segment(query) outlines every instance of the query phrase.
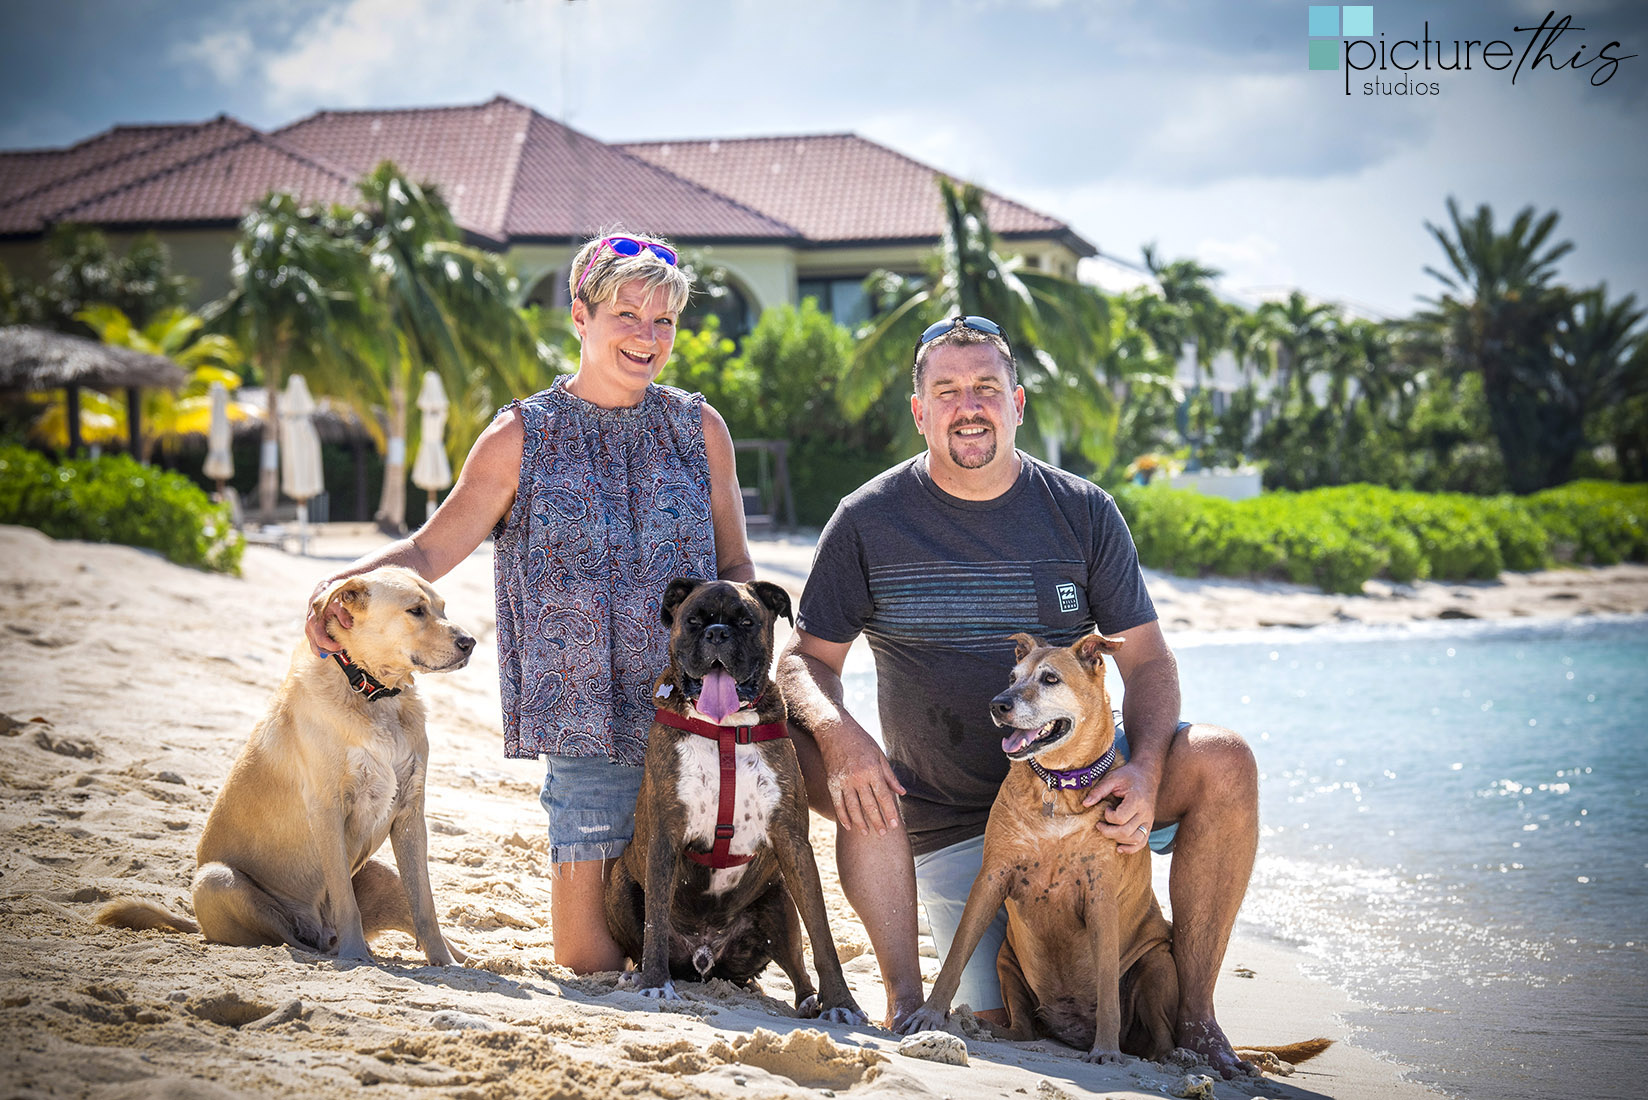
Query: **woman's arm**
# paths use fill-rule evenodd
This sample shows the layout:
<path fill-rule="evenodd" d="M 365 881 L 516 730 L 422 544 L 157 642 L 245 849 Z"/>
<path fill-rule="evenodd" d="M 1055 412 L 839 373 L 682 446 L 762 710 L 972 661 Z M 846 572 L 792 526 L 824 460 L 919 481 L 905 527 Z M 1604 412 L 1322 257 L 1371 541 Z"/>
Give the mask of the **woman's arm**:
<path fill-rule="evenodd" d="M 517 413 L 508 411 L 497 416 L 474 444 L 452 492 L 418 531 L 362 557 L 318 583 L 310 600 L 333 582 L 384 566 L 404 566 L 433 583 L 469 555 L 511 509 L 519 480 L 525 434 Z M 341 647 L 325 634 L 324 624 L 311 608 L 304 629 L 316 653 L 334 652 Z M 340 613 L 334 606 L 328 614 Z"/>
<path fill-rule="evenodd" d="M 706 402 L 702 407 L 702 422 L 711 483 L 712 522 L 717 556 L 717 573 L 720 578 L 744 583 L 756 578 L 747 543 L 742 496 L 737 477 L 734 448 L 727 426 L 718 412 Z"/>

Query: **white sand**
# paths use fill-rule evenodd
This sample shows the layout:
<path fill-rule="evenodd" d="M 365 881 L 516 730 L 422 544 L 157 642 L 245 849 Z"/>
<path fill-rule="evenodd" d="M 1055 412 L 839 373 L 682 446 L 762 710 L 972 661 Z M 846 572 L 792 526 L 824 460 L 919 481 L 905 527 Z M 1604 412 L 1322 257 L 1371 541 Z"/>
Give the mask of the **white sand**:
<path fill-rule="evenodd" d="M 129 548 L 51 541 L 33 531 L 0 527 L 4 620 L 0 633 L 0 915 L 0 1095 L 113 1097 L 348 1096 L 502 1097 L 725 1096 L 1141 1097 L 1171 1095 L 1187 1071 L 1144 1063 L 1094 1068 L 1051 1042 L 1018 1045 L 970 1039 L 966 1067 L 905 1058 L 887 1032 L 791 1020 L 783 977 L 771 968 L 763 997 L 725 987 L 689 988 L 690 1003 L 669 1011 L 615 988 L 612 975 L 579 979 L 552 964 L 538 765 L 501 758 L 489 554 L 484 549 L 439 584 L 451 614 L 484 642 L 467 670 L 423 679 L 432 744 L 428 817 L 435 893 L 444 927 L 480 964 L 469 968 L 427 968 L 409 940 L 389 935 L 375 945 L 379 965 L 349 965 L 286 948 L 240 949 L 206 944 L 197 936 L 107 930 L 89 920 L 110 896 L 145 897 L 185 911 L 195 843 L 220 780 L 280 678 L 299 634 L 303 604 L 316 581 L 380 539 L 333 529 L 307 557 L 251 547 L 241 580 L 197 573 Z M 1427 617 L 1454 603 L 1488 616 L 1648 610 L 1648 569 L 1629 568 L 1513 577 L 1498 585 L 1432 586 L 1348 600 L 1281 586 L 1151 578 L 1169 629 Z M 1220 1017 L 1235 1040 L 1252 1044 L 1345 1033 L 1342 995 L 1300 976 L 1294 955 L 1272 946 L 1243 941 L 1232 946 L 1219 992 Z M 1422 1094 L 1392 1066 L 1344 1042 L 1293 1076 L 1218 1084 L 1213 1095 L 1366 1098 Z M 874 958 L 834 879 L 825 826 L 814 820 L 835 932 L 855 994 L 874 1019 L 885 1009 Z M 807 542 L 758 542 L 761 573 L 799 591 L 811 554 Z"/>

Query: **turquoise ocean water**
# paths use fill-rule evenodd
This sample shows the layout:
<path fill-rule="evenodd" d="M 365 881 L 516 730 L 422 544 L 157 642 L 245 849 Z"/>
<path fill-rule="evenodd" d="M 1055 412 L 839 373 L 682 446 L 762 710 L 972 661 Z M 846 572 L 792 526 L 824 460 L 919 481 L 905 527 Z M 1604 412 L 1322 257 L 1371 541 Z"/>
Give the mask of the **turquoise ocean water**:
<path fill-rule="evenodd" d="M 1185 717 L 1230 725 L 1253 742 L 1261 772 L 1261 853 L 1237 931 L 1295 945 L 1307 954 L 1311 973 L 1345 989 L 1368 1008 L 1351 1019 L 1360 1042 L 1414 1068 L 1413 1077 L 1472 1100 L 1563 1096 L 1640 1097 L 1648 1076 L 1648 616 L 1533 623 L 1430 623 L 1401 628 L 1348 628 L 1171 638 L 1180 659 Z M 873 673 L 855 665 L 849 676 L 849 706 L 873 716 Z"/>

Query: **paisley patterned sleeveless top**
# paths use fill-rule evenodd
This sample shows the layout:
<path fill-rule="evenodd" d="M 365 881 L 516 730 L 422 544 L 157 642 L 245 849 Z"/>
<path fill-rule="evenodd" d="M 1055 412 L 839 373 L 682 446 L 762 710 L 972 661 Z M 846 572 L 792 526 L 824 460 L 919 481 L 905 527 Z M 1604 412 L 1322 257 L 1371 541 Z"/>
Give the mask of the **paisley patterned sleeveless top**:
<path fill-rule="evenodd" d="M 616 763 L 641 764 L 653 713 L 651 686 L 667 663 L 667 634 L 658 612 L 668 582 L 676 576 L 716 577 L 716 559 L 710 504 L 710 477 L 701 420 L 702 395 L 651 384 L 635 407 L 606 409 L 567 393 L 565 375 L 546 390 L 512 404 L 525 429 L 519 484 L 512 509 L 494 531 L 498 650 L 506 757 L 531 758 L 541 755 L 605 756 Z"/>

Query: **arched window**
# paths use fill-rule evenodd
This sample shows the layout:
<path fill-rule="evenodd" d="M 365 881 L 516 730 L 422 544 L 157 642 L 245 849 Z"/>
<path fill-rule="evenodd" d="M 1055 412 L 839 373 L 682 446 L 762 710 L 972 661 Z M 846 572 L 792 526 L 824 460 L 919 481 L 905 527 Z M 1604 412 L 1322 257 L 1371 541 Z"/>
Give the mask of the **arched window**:
<path fill-rule="evenodd" d="M 701 327 L 706 317 L 714 315 L 718 319 L 721 334 L 738 341 L 754 327 L 754 312 L 748 296 L 734 279 L 722 273 L 721 278 L 695 285 L 691 298 L 681 318 L 681 327 L 695 330 Z"/>

